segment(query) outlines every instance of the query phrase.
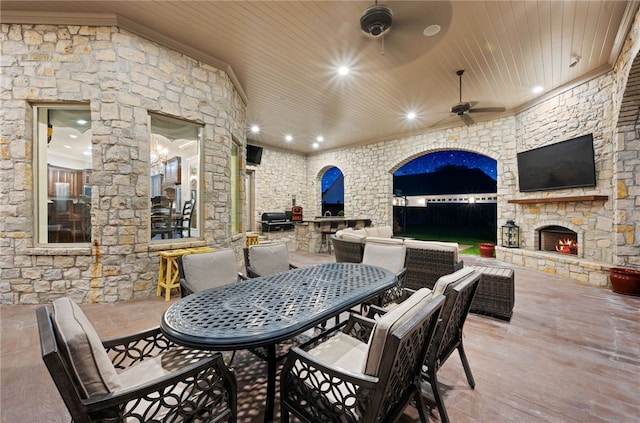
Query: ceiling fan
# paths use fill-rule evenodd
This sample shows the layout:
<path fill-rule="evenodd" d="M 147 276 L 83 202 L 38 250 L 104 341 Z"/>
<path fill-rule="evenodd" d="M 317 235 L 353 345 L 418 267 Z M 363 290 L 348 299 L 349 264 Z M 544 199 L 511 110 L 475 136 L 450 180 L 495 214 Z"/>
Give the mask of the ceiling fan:
<path fill-rule="evenodd" d="M 455 104 L 451 107 L 451 112 L 456 114 L 461 117 L 463 121 L 467 124 L 471 124 L 475 123 L 468 113 L 488 113 L 490 112 L 497 113 L 506 111 L 505 107 L 494 107 L 474 108 L 474 103 L 462 101 L 462 75 L 464 74 L 464 70 L 459 70 L 455 72 L 459 77 L 459 103 Z"/>
<path fill-rule="evenodd" d="M 366 33 L 376 37 L 380 36 L 390 28 L 393 21 L 393 14 L 390 8 L 385 5 L 378 5 L 377 0 L 376 0 L 375 4 L 367 8 L 363 13 L 360 19 L 360 28 Z"/>
<path fill-rule="evenodd" d="M 399 66 L 413 61 L 426 54 L 430 49 L 434 47 L 448 29 L 451 21 L 452 11 L 448 2 L 397 2 L 393 4 L 393 12 L 390 6 L 380 4 L 376 1 L 361 13 L 359 21 L 360 37 L 353 41 L 356 46 L 355 50 L 359 52 L 368 49 L 382 47 L 382 56 L 386 50 L 390 52 L 386 66 Z M 430 37 L 425 35 L 425 28 L 429 23 L 429 28 L 437 27 L 439 32 L 432 33 Z M 378 40 L 381 44 L 371 43 L 371 39 Z M 350 25 L 354 30 L 359 27 Z"/>

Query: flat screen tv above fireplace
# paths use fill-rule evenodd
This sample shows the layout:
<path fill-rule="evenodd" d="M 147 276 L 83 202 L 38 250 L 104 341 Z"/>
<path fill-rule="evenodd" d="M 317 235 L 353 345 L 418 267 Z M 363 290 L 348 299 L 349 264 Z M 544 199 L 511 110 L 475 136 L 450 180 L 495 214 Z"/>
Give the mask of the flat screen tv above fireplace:
<path fill-rule="evenodd" d="M 592 133 L 561 142 L 522 152 L 517 154 L 519 185 L 520 192 L 552 190 L 579 187 L 592 187 L 596 185 L 594 152 Z"/>

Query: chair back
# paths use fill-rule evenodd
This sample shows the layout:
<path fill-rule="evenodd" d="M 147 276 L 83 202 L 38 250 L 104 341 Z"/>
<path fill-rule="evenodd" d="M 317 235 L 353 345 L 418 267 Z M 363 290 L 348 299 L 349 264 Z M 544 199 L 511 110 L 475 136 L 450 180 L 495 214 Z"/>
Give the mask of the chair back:
<path fill-rule="evenodd" d="M 245 265 L 248 276 L 254 275 L 264 276 L 289 270 L 290 261 L 287 247 L 285 243 L 274 243 L 272 244 L 261 244 L 253 245 L 245 249 Z"/>
<path fill-rule="evenodd" d="M 61 298 L 53 301 L 55 317 L 51 315 L 49 309 L 45 306 L 36 310 L 37 321 L 40 339 L 42 358 L 74 422 L 83 422 L 90 421 L 81 399 L 86 399 L 107 394 L 121 387 L 119 379 L 98 336 L 79 307 L 68 298 Z"/>
<path fill-rule="evenodd" d="M 199 292 L 213 287 L 220 286 L 237 282 L 238 278 L 238 267 L 235 252 L 230 249 L 207 252 L 182 255 L 179 259 L 179 263 L 181 268 L 181 285 L 186 286 L 190 292 Z"/>
<path fill-rule="evenodd" d="M 482 274 L 470 268 L 464 268 L 444 278 L 448 278 L 451 282 L 447 284 L 442 292 L 446 298 L 435 334 L 427 355 L 425 363 L 435 372 L 446 360 L 462 341 L 463 328 Z M 434 288 L 438 288 L 439 280 Z"/>
<path fill-rule="evenodd" d="M 458 251 L 459 247 L 456 243 L 448 243 L 429 241 L 405 240 L 403 244 L 407 247 L 406 276 L 406 287 L 413 289 L 418 289 L 423 287 L 432 288 L 437 281 L 441 276 L 450 274 L 464 267 L 463 261 L 459 259 Z"/>
<path fill-rule="evenodd" d="M 339 238 L 332 234 L 330 237 L 335 256 L 336 262 L 344 262 L 361 263 L 363 258 L 364 246 L 363 241 L 353 240 L 346 240 Z"/>
<path fill-rule="evenodd" d="M 182 232 L 186 230 L 188 232 L 187 237 L 191 236 L 192 219 L 192 215 L 194 210 L 195 204 L 195 199 L 190 199 L 184 203 L 179 225 L 180 235 L 182 238 L 183 234 Z"/>
<path fill-rule="evenodd" d="M 380 244 L 376 243 L 366 243 L 364 247 L 364 251 L 362 260 L 362 264 L 372 265 L 384 268 L 396 274 L 400 273 L 405 269 L 406 249 L 405 245 Z"/>
<path fill-rule="evenodd" d="M 377 323 L 370 341 L 367 363 L 367 367 L 374 364 L 370 362 L 375 333 L 380 331 L 387 332 L 382 346 L 377 373 L 379 387 L 374 392 L 370 403 L 374 405 L 370 415 L 365 416 L 363 421 L 370 422 L 379 422 L 396 421 L 401 414 L 405 405 L 414 398 L 416 392 L 420 392 L 419 377 L 424 359 L 436 328 L 441 309 L 445 299 L 441 294 L 433 298 L 428 295 L 421 295 L 410 308 L 400 315 L 396 314 L 394 323 L 389 328 L 382 328 L 385 317 L 397 310 L 400 306 L 383 316 Z M 364 373 L 369 374 L 371 369 L 367 368 Z"/>
<path fill-rule="evenodd" d="M 163 196 L 157 196 L 152 199 L 151 216 L 151 230 L 152 236 L 159 234 L 163 237 L 167 236 L 171 239 L 171 234 L 173 221 L 171 215 L 171 211 L 173 207 L 173 201 Z"/>

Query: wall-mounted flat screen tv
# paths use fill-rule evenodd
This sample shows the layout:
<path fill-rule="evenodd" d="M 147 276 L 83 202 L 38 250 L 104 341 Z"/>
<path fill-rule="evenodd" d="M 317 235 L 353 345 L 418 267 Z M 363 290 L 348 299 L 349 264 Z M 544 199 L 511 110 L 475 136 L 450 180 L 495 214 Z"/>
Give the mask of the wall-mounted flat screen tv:
<path fill-rule="evenodd" d="M 522 152 L 517 154 L 519 188 L 521 192 L 552 190 L 579 187 L 592 187 L 596 185 L 594 151 L 592 133 L 583 136 Z"/>
<path fill-rule="evenodd" d="M 262 147 L 247 144 L 246 150 L 247 164 L 259 165 L 261 162 L 261 160 L 263 149 Z"/>

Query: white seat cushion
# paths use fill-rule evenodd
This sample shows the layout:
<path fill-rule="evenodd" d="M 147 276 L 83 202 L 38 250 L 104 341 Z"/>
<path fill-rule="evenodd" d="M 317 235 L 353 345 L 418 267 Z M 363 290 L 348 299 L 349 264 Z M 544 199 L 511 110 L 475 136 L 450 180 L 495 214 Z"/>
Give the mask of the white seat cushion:
<path fill-rule="evenodd" d="M 440 294 L 444 294 L 446 289 L 449 284 L 455 283 L 461 280 L 474 271 L 474 269 L 470 267 L 465 267 L 455 272 L 447 275 L 442 276 L 438 279 L 434 285 L 433 290 L 433 296 L 436 296 Z"/>
<path fill-rule="evenodd" d="M 404 244 L 407 248 L 426 249 L 438 250 L 445 251 L 449 251 L 453 252 L 453 264 L 457 263 L 459 260 L 458 256 L 459 252 L 459 245 L 456 243 L 443 242 L 435 241 L 423 241 L 417 240 L 405 239 Z"/>
<path fill-rule="evenodd" d="M 372 227 L 365 227 L 364 230 L 366 234 L 367 237 L 380 237 L 379 230 L 378 232 L 378 227 Z"/>
<path fill-rule="evenodd" d="M 393 230 L 391 226 L 385 225 L 387 226 L 382 226 L 378 227 L 378 231 L 379 237 L 385 238 L 389 238 L 393 237 Z"/>
<path fill-rule="evenodd" d="M 403 239 L 399 238 L 395 238 L 373 237 L 367 237 L 366 239 L 366 243 L 376 243 L 380 244 L 397 245 L 403 245 L 404 243 Z"/>
<path fill-rule="evenodd" d="M 365 264 L 382 267 L 396 274 L 403 270 L 405 266 L 406 248 L 404 245 L 395 245 L 371 243 L 367 242 L 365 245 L 362 263 Z"/>
<path fill-rule="evenodd" d="M 237 259 L 234 251 L 230 249 L 203 253 L 187 254 L 182 257 L 183 268 L 185 279 L 195 290 L 199 291 L 236 282 L 238 278 Z"/>
<path fill-rule="evenodd" d="M 388 337 L 394 330 L 412 317 L 418 309 L 423 307 L 430 302 L 432 297 L 430 289 L 422 288 L 416 292 L 407 299 L 378 319 L 375 326 L 372 334 L 369 340 L 367 357 L 365 365 L 361 371 L 366 374 L 372 376 L 377 376 L 384 351 L 385 344 Z"/>
<path fill-rule="evenodd" d="M 337 333 L 315 347 L 309 350 L 308 353 L 323 361 L 346 370 L 361 373 L 367 353 L 367 344 L 342 332 Z"/>
<path fill-rule="evenodd" d="M 358 242 L 364 242 L 366 238 L 366 235 L 356 230 L 352 230 L 354 231 L 347 232 L 342 234 L 340 239 L 347 241 Z"/>
<path fill-rule="evenodd" d="M 343 238 L 341 237 L 345 234 L 353 232 L 353 229 L 351 228 L 346 228 L 336 231 L 335 236 L 335 237 L 341 239 Z"/>
<path fill-rule="evenodd" d="M 60 338 L 61 351 L 68 356 L 72 367 L 72 371 L 76 374 L 83 395 L 88 398 L 113 392 L 121 388 L 121 382 L 110 359 L 107 354 L 97 333 L 78 305 L 66 296 L 53 301 L 53 322 Z"/>
<path fill-rule="evenodd" d="M 249 261 L 250 265 L 259 275 L 263 276 L 285 271 L 289 270 L 289 257 L 286 244 L 282 243 L 276 243 L 274 244 L 262 244 L 254 245 L 249 248 Z"/>

